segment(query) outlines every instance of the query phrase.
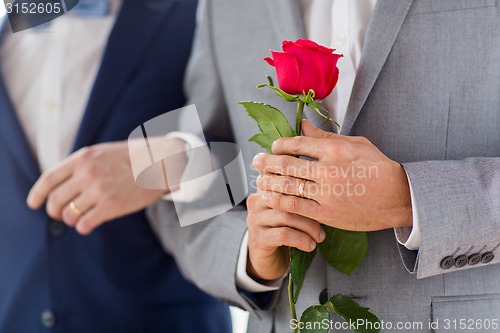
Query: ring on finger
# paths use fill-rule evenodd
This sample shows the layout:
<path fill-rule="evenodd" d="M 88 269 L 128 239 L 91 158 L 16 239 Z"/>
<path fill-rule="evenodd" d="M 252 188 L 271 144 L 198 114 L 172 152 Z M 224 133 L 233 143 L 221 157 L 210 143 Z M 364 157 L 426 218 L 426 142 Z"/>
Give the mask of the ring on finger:
<path fill-rule="evenodd" d="M 298 187 L 298 193 L 301 198 L 304 198 L 305 197 L 304 192 L 305 185 L 307 181 L 306 179 L 302 179 Z"/>
<path fill-rule="evenodd" d="M 74 201 L 72 201 L 69 203 L 69 207 L 72 212 L 75 216 L 80 217 L 82 214 L 83 216 L 83 211 L 78 208 Z"/>

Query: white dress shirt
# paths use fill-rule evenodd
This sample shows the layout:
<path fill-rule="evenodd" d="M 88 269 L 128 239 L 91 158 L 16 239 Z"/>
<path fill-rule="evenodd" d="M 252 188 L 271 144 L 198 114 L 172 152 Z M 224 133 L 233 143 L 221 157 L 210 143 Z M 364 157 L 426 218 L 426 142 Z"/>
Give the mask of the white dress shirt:
<path fill-rule="evenodd" d="M 75 15 L 70 12 L 52 21 L 46 25 L 14 33 L 7 28 L 0 49 L 0 69 L 19 120 L 33 152 L 38 161 L 40 169 L 44 171 L 61 161 L 71 152 L 102 58 L 109 36 L 123 0 L 111 0 L 110 13 L 106 16 L 91 17 Z M 196 135 L 188 133 L 171 134 L 168 136 L 183 139 L 187 144 L 187 150 L 204 144 Z M 176 200 L 193 201 L 200 194 L 184 190 L 181 184 Z M 188 161 L 183 178 L 189 178 L 189 174 L 197 172 L 196 165 Z"/>
<path fill-rule="evenodd" d="M 331 117 L 341 125 L 344 121 L 358 66 L 361 58 L 363 46 L 369 22 L 372 16 L 377 0 L 301 0 L 303 18 L 306 36 L 317 43 L 336 49 L 336 53 L 340 53 L 345 56 L 338 61 L 340 75 L 338 83 L 332 94 L 323 101 L 330 113 Z M 248 249 L 248 235 L 245 235 L 240 251 L 236 276 L 236 282 L 239 287 L 251 292 L 262 292 L 276 290 L 280 288 L 284 277 L 275 281 L 271 281 L 265 285 L 255 282 L 246 272 Z M 416 209 L 413 209 L 413 228 L 403 228 L 395 229 L 396 237 L 401 244 L 412 250 L 420 248 L 420 234 L 418 226 L 418 218 Z"/>
<path fill-rule="evenodd" d="M 70 12 L 52 21 L 47 25 L 14 33 L 7 28 L 0 49 L 0 66 L 6 86 L 22 127 L 42 171 L 46 170 L 65 158 L 71 151 L 103 54 L 109 34 L 113 26 L 122 0 L 111 0 L 110 14 L 102 17 L 87 17 L 74 15 Z"/>

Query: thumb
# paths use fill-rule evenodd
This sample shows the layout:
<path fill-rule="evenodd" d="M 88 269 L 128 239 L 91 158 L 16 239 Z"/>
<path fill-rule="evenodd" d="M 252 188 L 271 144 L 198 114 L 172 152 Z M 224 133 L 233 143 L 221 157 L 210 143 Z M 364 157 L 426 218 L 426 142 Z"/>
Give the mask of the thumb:
<path fill-rule="evenodd" d="M 320 129 L 316 127 L 307 120 L 305 119 L 303 120 L 302 121 L 302 131 L 304 136 L 316 138 L 333 138 L 337 135 L 336 134 L 332 132 L 327 132 Z"/>

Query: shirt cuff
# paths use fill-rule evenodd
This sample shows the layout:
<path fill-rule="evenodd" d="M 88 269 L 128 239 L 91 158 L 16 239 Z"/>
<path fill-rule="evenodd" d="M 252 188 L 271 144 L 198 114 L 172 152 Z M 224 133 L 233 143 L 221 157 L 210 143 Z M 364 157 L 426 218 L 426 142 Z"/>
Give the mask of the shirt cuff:
<path fill-rule="evenodd" d="M 171 132 L 166 135 L 167 138 L 176 138 L 185 141 L 186 145 L 185 150 L 187 157 L 187 163 L 184 171 L 180 179 L 179 188 L 175 190 L 175 202 L 191 202 L 196 200 L 203 196 L 213 182 L 213 177 L 207 177 L 199 178 L 196 188 L 181 185 L 187 180 L 191 180 L 198 177 L 195 177 L 200 174 L 200 166 L 205 164 L 198 164 L 200 162 L 195 153 L 193 153 L 195 148 L 206 146 L 206 142 L 202 140 L 197 136 L 191 133 L 185 132 Z M 173 201 L 172 193 L 168 193 L 162 197 L 164 200 Z"/>
<path fill-rule="evenodd" d="M 236 283 L 237 287 L 251 293 L 258 293 L 262 292 L 275 291 L 280 289 L 286 276 L 286 274 L 282 277 L 278 279 L 271 281 L 267 282 L 264 284 L 257 282 L 249 276 L 247 272 L 248 248 L 248 230 L 244 236 L 241 246 L 237 265 L 236 278 Z"/>
<path fill-rule="evenodd" d="M 394 228 L 397 241 L 408 249 L 411 250 L 419 250 L 421 243 L 421 235 L 419 225 L 419 219 L 415 200 L 410 179 L 407 173 L 406 174 L 409 186 L 412 206 L 413 227 L 408 227 Z"/>

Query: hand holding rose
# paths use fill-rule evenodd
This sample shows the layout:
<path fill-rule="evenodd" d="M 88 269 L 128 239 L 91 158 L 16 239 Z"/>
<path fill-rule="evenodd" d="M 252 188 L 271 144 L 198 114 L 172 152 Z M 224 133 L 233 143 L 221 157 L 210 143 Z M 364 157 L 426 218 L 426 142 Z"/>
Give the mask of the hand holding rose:
<path fill-rule="evenodd" d="M 289 270 L 289 248 L 294 247 L 306 252 L 312 251 L 316 248 L 316 244 L 322 242 L 326 236 L 324 231 L 319 223 L 306 217 L 270 208 L 262 199 L 261 193 L 249 195 L 247 201 L 248 217 L 247 215 L 249 252 L 247 264 L 247 271 L 250 276 L 257 280 L 274 280 L 283 276 Z"/>
<path fill-rule="evenodd" d="M 256 185 L 261 192 L 262 203 L 267 207 L 302 216 L 336 228 L 355 231 L 372 231 L 412 225 L 412 212 L 409 186 L 405 172 L 400 164 L 389 159 L 364 137 L 346 137 L 323 131 L 314 127 L 308 121 L 303 121 L 304 137 L 282 138 L 273 143 L 273 153 L 277 155 L 260 154 L 254 159 L 253 167 L 262 173 Z M 313 162 L 292 156 L 305 156 L 316 159 Z M 305 180 L 302 198 L 299 192 L 301 181 Z"/>

